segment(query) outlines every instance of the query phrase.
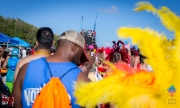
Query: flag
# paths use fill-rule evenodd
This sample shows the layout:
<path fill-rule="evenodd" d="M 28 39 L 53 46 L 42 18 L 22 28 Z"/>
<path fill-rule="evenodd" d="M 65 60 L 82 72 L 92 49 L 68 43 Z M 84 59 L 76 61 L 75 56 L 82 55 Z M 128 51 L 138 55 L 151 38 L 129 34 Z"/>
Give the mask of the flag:
<path fill-rule="evenodd" d="M 81 31 L 83 27 L 83 17 L 82 15 L 81 24 Z"/>
<path fill-rule="evenodd" d="M 94 26 L 94 27 L 93 31 L 95 37 L 96 35 L 96 25 L 97 13 L 96 16 Z"/>

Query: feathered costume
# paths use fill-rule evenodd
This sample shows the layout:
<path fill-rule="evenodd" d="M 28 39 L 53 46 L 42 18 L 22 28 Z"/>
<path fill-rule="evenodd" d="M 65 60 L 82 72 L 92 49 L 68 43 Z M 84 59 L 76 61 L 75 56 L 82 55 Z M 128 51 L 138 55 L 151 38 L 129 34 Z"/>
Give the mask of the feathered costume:
<path fill-rule="evenodd" d="M 74 94 L 77 99 L 77 103 L 82 106 L 84 106 L 88 108 L 92 108 L 99 103 L 107 103 L 109 102 L 113 104 L 118 108 L 180 108 L 180 47 L 180 18 L 177 16 L 166 7 L 163 6 L 159 9 L 157 9 L 147 2 L 139 2 L 136 7 L 134 11 L 141 11 L 146 10 L 155 14 L 160 18 L 163 25 L 169 30 L 173 32 L 175 37 L 174 41 L 168 41 L 165 35 L 152 30 L 148 28 L 143 29 L 139 28 L 120 28 L 118 31 L 118 36 L 122 38 L 132 38 L 132 42 L 136 44 L 140 49 L 142 54 L 146 56 L 147 58 L 145 62 L 153 67 L 153 72 L 148 72 L 141 70 L 135 70 L 124 65 L 120 64 L 117 68 L 112 64 L 113 72 L 106 78 L 102 80 L 97 82 L 87 83 L 77 83 L 75 86 L 75 90 Z"/>
<path fill-rule="evenodd" d="M 120 59 L 124 62 L 128 63 L 130 62 L 130 58 L 128 54 L 128 49 L 126 48 L 124 43 L 120 40 L 116 43 L 117 42 L 113 41 L 113 45 L 112 48 L 108 47 L 97 48 L 99 49 L 95 50 L 97 51 L 95 52 L 104 56 L 101 57 L 107 61 L 113 62 L 114 63 L 118 61 L 117 59 Z M 101 72 L 105 72 L 106 70 L 106 66 L 104 67 L 98 67 L 98 70 Z M 131 51 L 135 52 L 136 50 L 134 49 Z M 120 54 L 121 56 L 116 58 L 115 56 L 119 56 Z M 121 48 L 119 44 L 123 44 L 121 46 Z"/>
<path fill-rule="evenodd" d="M 111 54 L 111 60 L 109 60 L 113 62 L 117 60 L 113 60 L 114 56 L 116 56 L 117 53 L 118 55 L 118 52 L 121 56 L 121 60 L 124 62 L 129 63 L 130 62 L 130 58 L 128 54 L 128 50 L 125 46 L 124 41 L 123 43 L 120 39 L 117 43 L 114 41 L 113 42 L 114 46 L 113 44 L 113 52 Z M 120 45 L 121 43 L 121 49 L 120 47 L 119 43 Z"/>
<path fill-rule="evenodd" d="M 103 57 L 104 59 L 111 62 L 116 61 L 114 60 L 113 60 L 117 53 L 121 54 L 121 60 L 124 62 L 129 63 L 130 61 L 130 59 L 128 53 L 128 49 L 124 46 L 127 46 L 120 40 L 116 43 L 117 42 L 113 41 L 112 40 L 113 44 L 112 48 L 108 47 L 105 47 L 104 49 L 104 47 L 97 49 L 96 53 L 103 53 L 104 56 Z M 132 52 L 135 52 L 136 50 L 132 48 Z M 119 44 L 121 44 L 121 48 L 120 45 Z"/>

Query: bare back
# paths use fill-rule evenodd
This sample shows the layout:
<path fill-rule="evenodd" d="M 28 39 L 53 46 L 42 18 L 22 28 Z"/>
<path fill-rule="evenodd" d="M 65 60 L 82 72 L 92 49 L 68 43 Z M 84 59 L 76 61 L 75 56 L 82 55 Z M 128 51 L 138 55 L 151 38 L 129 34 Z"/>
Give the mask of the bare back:
<path fill-rule="evenodd" d="M 19 72 L 19 69 L 25 64 L 29 63 L 30 61 L 38 59 L 42 57 L 45 57 L 45 55 L 36 54 L 29 56 L 20 60 L 16 68 L 14 76 L 14 83 L 16 79 Z"/>

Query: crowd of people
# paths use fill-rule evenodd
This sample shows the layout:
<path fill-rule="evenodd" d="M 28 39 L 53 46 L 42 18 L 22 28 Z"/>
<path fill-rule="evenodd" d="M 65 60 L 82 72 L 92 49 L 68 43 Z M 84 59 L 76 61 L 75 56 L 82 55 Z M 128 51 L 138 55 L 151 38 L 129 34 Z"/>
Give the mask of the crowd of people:
<path fill-rule="evenodd" d="M 28 89 L 32 88 L 37 88 L 41 87 L 42 83 L 45 83 L 47 79 L 43 77 L 43 74 L 48 74 L 44 71 L 47 66 L 42 62 L 45 62 L 41 59 L 45 57 L 47 61 L 53 71 L 53 76 L 59 77 L 69 69 L 74 68 L 73 70 L 62 79 L 62 81 L 71 97 L 72 105 L 74 107 L 79 107 L 75 103 L 75 99 L 73 96 L 73 90 L 72 86 L 74 81 L 79 80 L 90 81 L 86 75 L 87 71 L 90 67 L 89 65 L 83 66 L 84 71 L 77 67 L 87 61 L 89 60 L 87 59 L 84 50 L 85 41 L 84 37 L 75 31 L 67 31 L 62 34 L 58 42 L 58 47 L 53 46 L 54 40 L 54 35 L 51 29 L 47 27 L 43 27 L 38 30 L 36 37 L 36 48 L 32 48 L 26 51 L 24 48 L 20 49 L 15 47 L 9 51 L 5 51 L 10 48 L 4 48 L 4 46 L 0 47 L 1 67 L 1 78 L 3 89 L 7 87 L 8 89 L 8 95 L 6 90 L 4 93 L 1 89 L 1 94 L 7 95 L 4 101 L 5 95 L 2 100 L 3 106 L 6 106 L 18 108 L 27 108 L 31 107 L 35 100 L 36 96 L 37 95 L 33 94 L 33 98 L 32 96 L 27 97 L 26 93 L 34 93 L 33 89 L 29 92 Z M 70 39 L 69 36 L 73 36 Z M 50 76 L 47 77 L 50 78 Z M 14 107 L 13 104 L 11 104 L 14 103 Z M 62 72 L 57 72 L 60 71 Z"/>
<path fill-rule="evenodd" d="M 94 30 L 86 30 L 82 29 L 80 33 L 82 33 L 80 34 L 86 37 L 92 37 L 96 36 L 96 31 Z"/>
<path fill-rule="evenodd" d="M 98 57 L 96 57 L 96 60 L 94 64 L 94 68 L 93 66 L 91 71 L 90 69 L 89 77 L 91 80 L 92 81 L 97 81 L 103 78 L 104 77 L 106 77 L 106 75 L 108 72 L 112 72 L 109 70 L 111 70 L 109 66 L 102 61 L 108 61 L 118 67 L 118 65 L 123 63 L 127 65 L 132 68 L 136 69 L 143 70 L 151 72 L 153 71 L 150 65 L 147 64 L 143 61 L 147 58 L 145 56 L 141 55 L 139 49 L 135 46 L 130 46 L 130 44 L 126 44 L 120 40 L 116 43 L 117 42 L 113 41 L 113 46 L 111 47 L 102 47 L 95 49 L 94 53 L 98 54 Z M 92 53 L 92 49 L 87 49 L 89 50 L 87 51 Z M 90 53 L 88 53 L 89 55 L 90 57 Z"/>
<path fill-rule="evenodd" d="M 7 80 L 8 82 L 9 77 L 8 75 L 10 72 L 8 71 L 14 71 L 16 70 L 11 68 L 13 67 L 14 68 L 18 68 L 15 66 L 18 64 L 19 60 L 20 60 L 29 56 L 33 55 L 37 51 L 37 47 L 25 48 L 27 47 L 17 46 L 10 46 L 10 47 L 5 44 L 2 44 L 0 47 L 0 62 L 1 76 L 4 83 L 8 85 L 8 84 Z M 52 46 L 49 51 L 49 54 L 52 55 L 53 55 L 56 49 L 56 47 L 54 46 Z M 9 87 L 10 91 L 12 91 L 12 89 L 13 88 Z M 12 76 L 13 73 L 15 72 L 11 73 Z M 12 81 L 12 77 L 11 80 L 9 81 Z M 8 74 L 6 74 L 7 72 Z M 7 79 L 6 77 L 7 76 Z"/>
<path fill-rule="evenodd" d="M 57 48 L 53 45 L 54 41 L 54 35 L 51 29 L 47 27 L 43 27 L 38 30 L 36 37 L 36 47 L 27 48 L 21 47 L 12 47 L 10 48 L 3 44 L 0 48 L 1 80 L 3 84 L 0 85 L 4 86 L 8 88 L 8 94 L 6 90 L 3 94 L 8 96 L 10 100 L 3 100 L 6 106 L 10 105 L 11 107 L 18 108 L 30 108 L 32 107 L 37 95 L 47 82 L 51 77 L 48 73 L 47 67 L 50 67 L 53 76 L 58 77 L 62 76 L 64 74 L 69 70 L 72 70 L 67 74 L 61 80 L 63 84 L 67 90 L 68 94 L 71 98 L 71 104 L 73 108 L 81 107 L 75 103 L 75 98 L 73 95 L 73 81 L 84 81 L 86 82 L 102 80 L 106 75 L 106 73 L 110 70 L 107 64 L 103 64 L 103 60 L 109 61 L 114 64 L 125 63 L 130 66 L 136 68 L 152 71 L 147 64 L 144 63 L 145 57 L 139 54 L 139 50 L 134 47 L 130 48 L 130 45 L 126 45 L 121 41 L 117 42 L 113 41 L 114 46 L 104 48 L 90 49 L 84 46 L 85 42 L 84 36 L 77 32 L 72 30 L 67 31 L 61 34 L 58 43 Z M 110 106 L 102 104 L 98 107 L 104 108 Z M 46 61 L 48 65 L 44 63 Z"/>

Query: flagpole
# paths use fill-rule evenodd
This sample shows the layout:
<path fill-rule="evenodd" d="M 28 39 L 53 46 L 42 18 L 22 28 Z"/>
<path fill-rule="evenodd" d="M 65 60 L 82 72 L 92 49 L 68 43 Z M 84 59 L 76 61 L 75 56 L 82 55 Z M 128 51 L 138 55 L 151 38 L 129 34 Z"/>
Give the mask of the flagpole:
<path fill-rule="evenodd" d="M 83 17 L 82 15 L 81 24 L 81 31 L 83 27 Z"/>
<path fill-rule="evenodd" d="M 93 37 L 95 41 L 95 46 L 96 44 L 96 25 L 97 15 L 96 13 L 95 21 L 94 25 L 93 32 L 95 32 L 95 33 Z"/>
<path fill-rule="evenodd" d="M 94 31 L 96 31 L 96 24 L 97 14 L 96 14 L 94 26 Z"/>

